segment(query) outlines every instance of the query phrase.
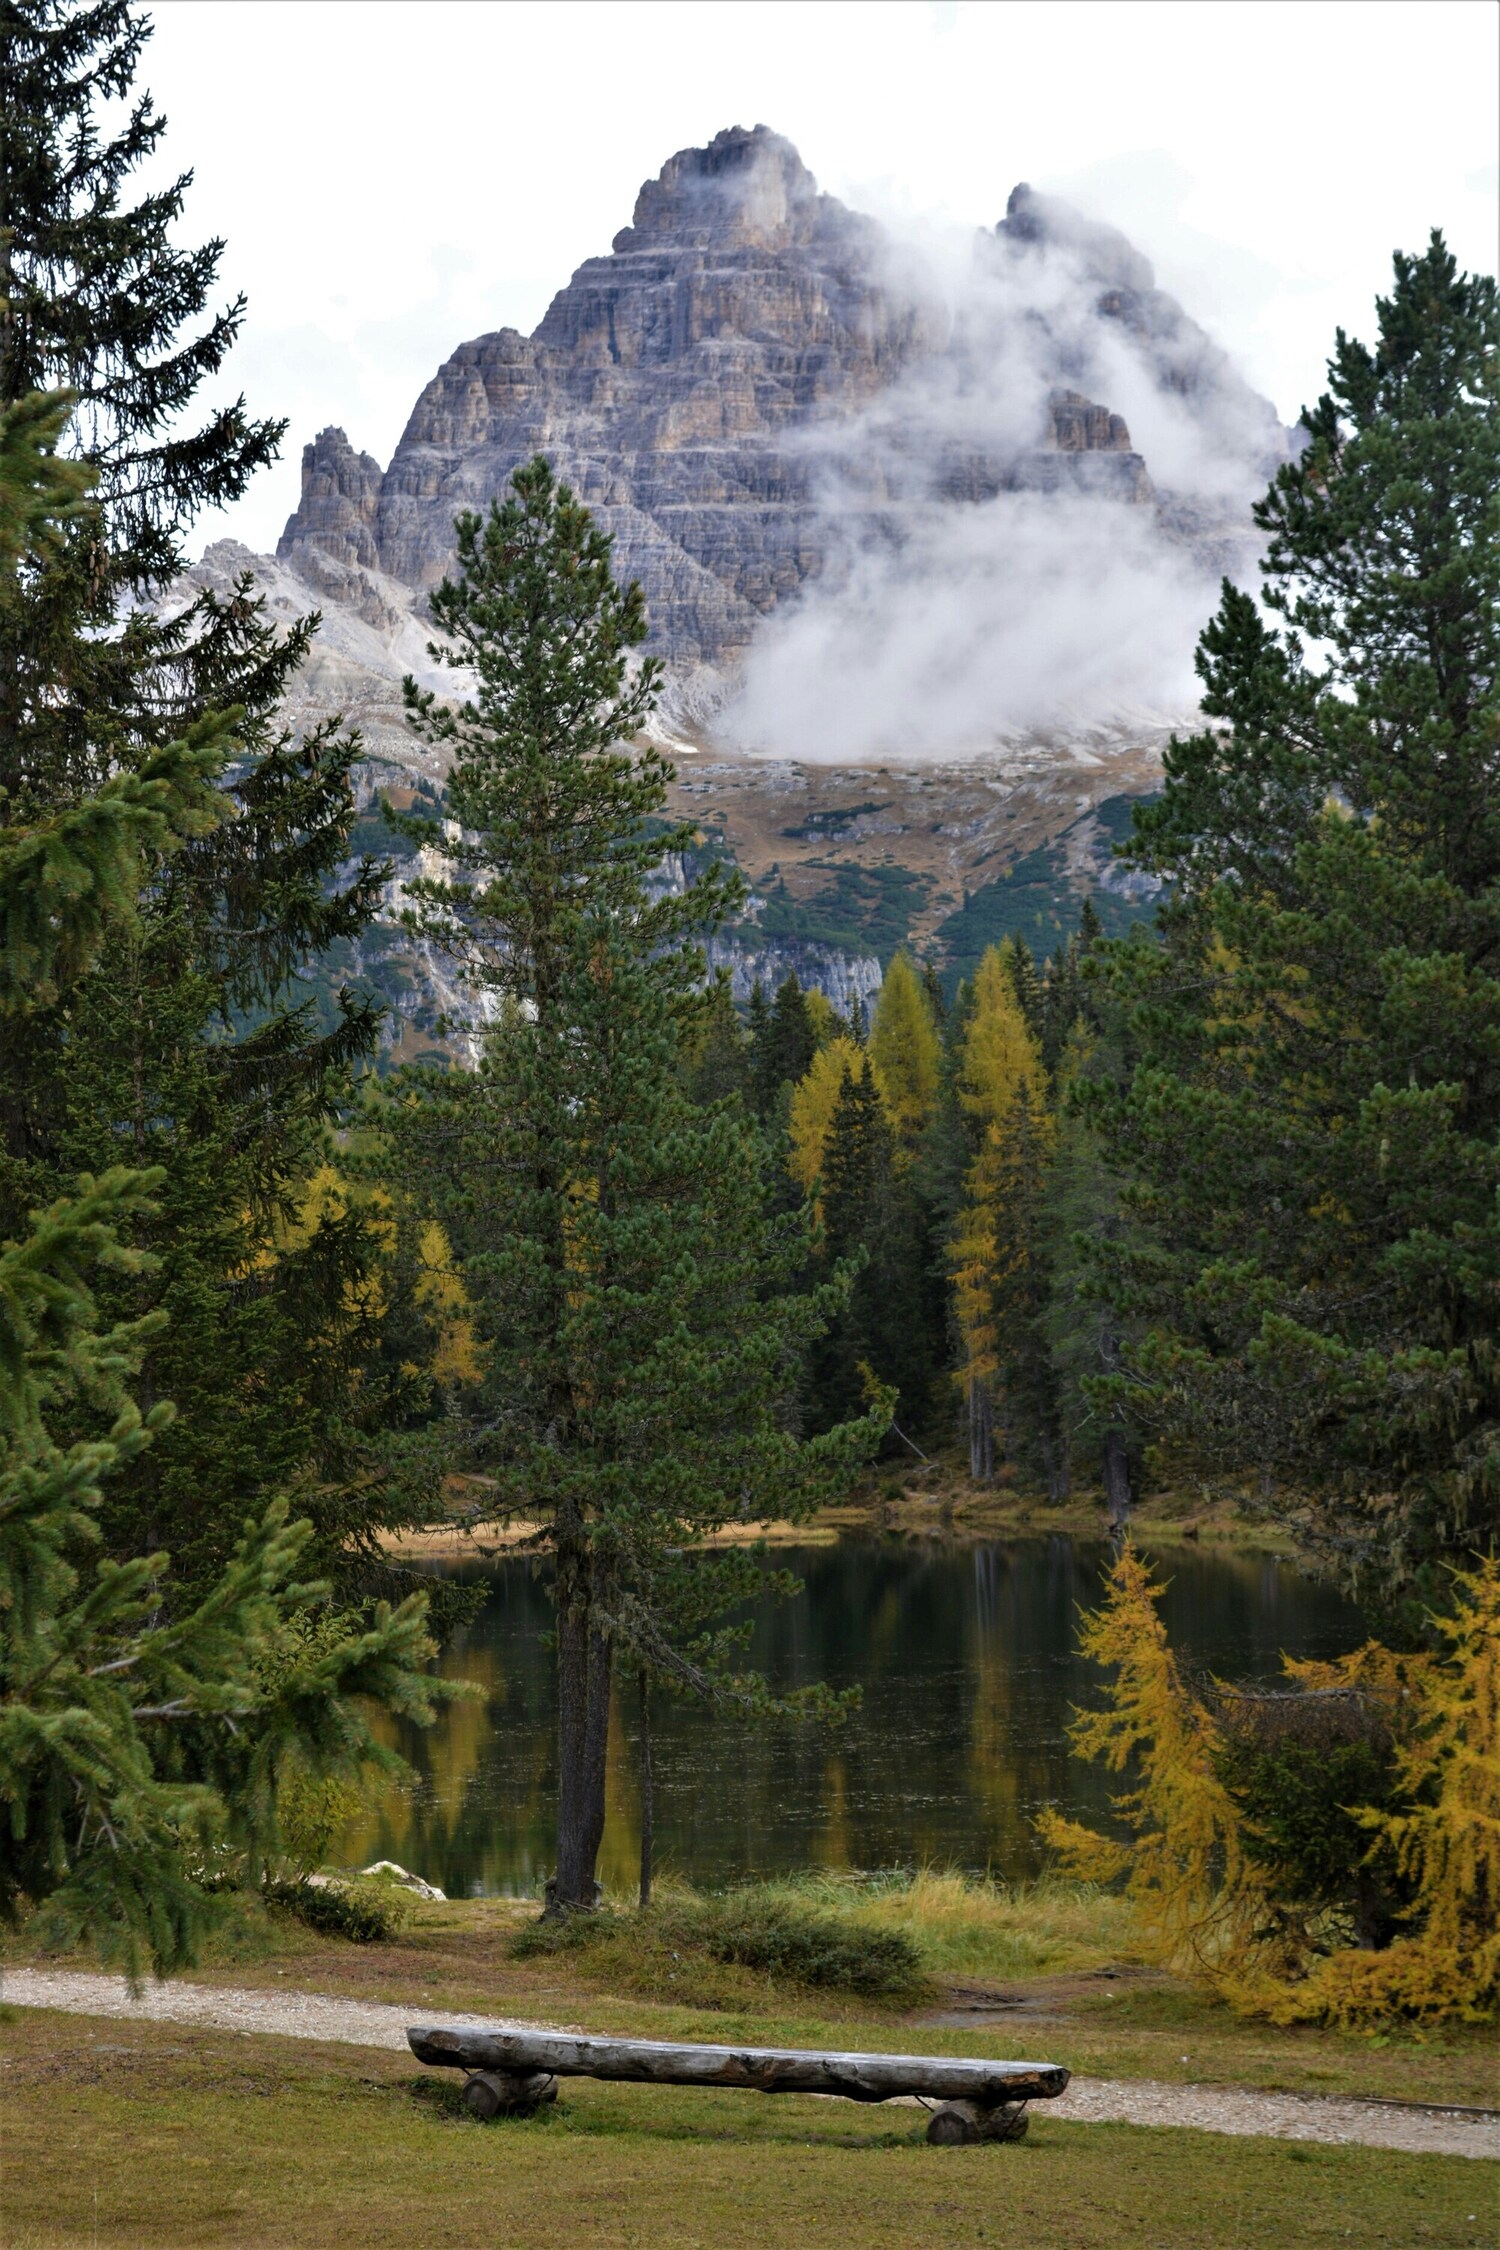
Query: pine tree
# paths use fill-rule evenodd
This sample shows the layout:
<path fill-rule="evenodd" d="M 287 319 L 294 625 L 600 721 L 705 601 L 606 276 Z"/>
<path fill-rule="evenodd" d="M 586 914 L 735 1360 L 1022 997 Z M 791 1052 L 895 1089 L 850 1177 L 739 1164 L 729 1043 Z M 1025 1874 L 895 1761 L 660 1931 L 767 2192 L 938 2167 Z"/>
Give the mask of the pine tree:
<path fill-rule="evenodd" d="M 384 1756 L 371 1733 L 367 1705 L 421 1721 L 432 1716 L 424 1601 L 416 1597 L 347 1631 L 330 1619 L 309 1633 L 309 1611 L 326 1589 L 290 1583 L 312 1527 L 288 1524 L 284 1499 L 244 1529 L 232 1559 L 199 1603 L 172 1599 L 165 1554 L 84 1570 L 107 1481 L 162 1438 L 173 1410 L 160 1400 L 143 1416 L 130 1382 L 162 1315 L 112 1325 L 101 1321 L 92 1276 L 144 1265 L 121 1235 L 163 1185 L 161 1170 L 114 1167 L 33 1215 L 22 1239 L 0 1242 L 0 1921 L 44 1906 L 54 1938 L 91 1941 L 137 1976 L 145 1958 L 160 1975 L 188 1960 L 213 1906 L 197 1875 L 226 1849 L 252 1870 L 277 1841 L 280 1800 L 289 1765 L 316 1777 L 351 1773 Z M 223 745 L 206 736 L 123 789 L 113 784 L 49 822 L 9 831 L 0 847 L 0 1017 L 8 1034 L 26 1019 L 29 985 L 53 1005 L 89 973 L 105 937 L 140 920 L 129 884 L 143 853 L 186 848 Z M 68 400 L 25 401 L 0 415 L 0 576 L 70 517 L 93 475 L 50 455 Z M 81 1403 L 100 1427 L 97 1437 L 68 1438 Z M 45 978 L 34 977 L 44 929 Z"/>
<path fill-rule="evenodd" d="M 618 1663 L 719 1701 L 763 1705 L 764 1687 L 736 1670 L 737 1636 L 704 1622 L 760 1583 L 754 1555 L 696 1553 L 706 1532 L 731 1520 L 800 1512 L 831 1492 L 880 1435 L 880 1410 L 806 1444 L 790 1433 L 788 1412 L 803 1354 L 841 1295 L 838 1285 L 795 1297 L 787 1286 L 806 1256 L 806 1229 L 767 1221 L 763 1142 L 733 1103 L 700 1111 L 683 1089 L 683 1050 L 704 1013 L 702 951 L 690 941 L 737 902 L 735 882 L 714 868 L 682 893 L 653 896 L 652 869 L 687 836 L 658 826 L 669 770 L 654 747 L 627 749 L 652 709 L 659 669 L 627 664 L 646 631 L 640 588 L 615 583 L 609 539 L 540 458 L 516 472 L 506 502 L 456 524 L 460 575 L 433 595 L 433 614 L 449 637 L 437 660 L 473 667 L 476 697 L 455 709 L 407 686 L 413 725 L 454 754 L 447 799 L 457 838 L 404 823 L 446 853 L 451 872 L 413 887 L 415 927 L 451 956 L 489 1020 L 476 1070 L 409 1073 L 385 1111 L 397 1178 L 441 1220 L 466 1288 L 483 1369 L 467 1428 L 471 1466 L 484 1475 L 487 1507 L 543 1524 L 555 1559 L 559 1729 L 556 1907 L 589 1907 L 604 1816 L 611 1683 Z"/>
<path fill-rule="evenodd" d="M 345 874 L 358 742 L 330 727 L 293 742 L 272 717 L 285 682 L 306 653 L 314 619 L 278 638 L 244 579 L 227 601 L 206 593 L 165 615 L 160 605 L 196 509 L 233 498 L 275 449 L 282 425 L 248 420 L 241 402 L 184 427 L 195 390 L 220 367 L 243 317 L 239 303 L 206 314 L 221 245 L 182 251 L 174 242 L 186 181 L 128 200 L 129 175 L 157 150 L 163 122 L 130 88 L 149 26 L 124 0 L 77 8 L 20 0 L 0 20 L 4 309 L 0 316 L 0 411 L 19 412 L 38 384 L 66 382 L 74 395 L 67 439 L 92 487 L 45 536 L 30 536 L 0 591 L 0 868 L 47 864 L 29 944 L 10 956 L 38 1005 L 13 1023 L 6 1044 L 0 1136 L 0 1232 L 17 1233 L 79 1173 L 130 1161 L 165 1168 L 161 1190 L 126 1222 L 156 1264 L 99 1278 L 101 1317 L 127 1319 L 172 1300 L 141 1367 L 142 1396 L 175 1396 L 179 1420 L 110 1479 L 101 1515 L 113 1551 L 133 1555 L 168 1539 L 188 1576 L 216 1573 L 266 1490 L 293 1481 L 313 1495 L 324 1563 L 393 1510 L 373 1452 L 377 1393 L 401 1382 L 362 1323 L 336 1317 L 363 1297 L 378 1248 L 359 1217 L 347 1217 L 296 1258 L 282 1255 L 282 1214 L 295 1203 L 377 1032 L 373 1009 L 345 994 L 321 1035 L 289 980 L 330 942 L 355 936 L 372 915 L 385 870 L 368 862 Z M 51 899 L 87 895 L 93 916 L 65 918 L 89 965 L 57 952 Z"/>
<path fill-rule="evenodd" d="M 888 1107 L 872 1066 L 857 1068 L 844 1057 L 839 1089 L 822 1154 L 823 1255 L 830 1263 L 857 1262 L 851 1294 L 813 1354 L 811 1388 L 817 1426 L 826 1428 L 862 1411 L 873 1379 L 896 1392 L 895 1412 L 907 1432 L 924 1426 L 934 1370 L 933 1334 L 935 1325 L 929 1241 L 923 1215 L 901 1164 Z M 850 1049 L 857 1063 L 866 1061 L 860 1049 Z"/>
<path fill-rule="evenodd" d="M 1122 1390 L 1123 1336 L 1134 1336 L 1101 1276 L 1101 1266 L 1121 1239 L 1124 1224 L 1119 1185 L 1110 1172 L 1079 1097 L 1092 1081 L 1107 1074 L 1119 1082 L 1118 1052 L 1110 1038 L 1079 1025 L 1059 1062 L 1056 1140 L 1047 1181 L 1043 1227 L 1049 1278 L 1048 1301 L 1043 1314 L 1065 1456 L 1073 1466 L 1099 1477 L 1112 1530 L 1119 1536 L 1128 1525 L 1132 1502 L 1131 1436 Z"/>
<path fill-rule="evenodd" d="M 1161 916 L 1163 946 L 1109 948 L 1109 982 L 1127 1011 L 1135 1068 L 1126 1089 L 1096 1088 L 1091 1108 L 1148 1236 L 1112 1258 L 1115 1298 L 1150 1327 L 1131 1372 L 1157 1427 L 1235 1480 L 1252 1479 L 1268 1505 L 1373 1593 L 1500 1535 L 1500 1361 L 1493 1278 L 1500 1265 L 1500 1075 L 1492 1029 L 1500 1014 L 1500 415 L 1497 284 L 1461 274 L 1437 235 L 1421 257 L 1399 255 L 1373 347 L 1339 334 L 1326 393 L 1303 418 L 1309 441 L 1256 511 L 1267 540 L 1262 609 L 1230 586 L 1198 649 L 1210 729 L 1170 747 L 1164 796 L 1138 811 L 1133 857 L 1172 878 L 1177 894 Z"/>
<path fill-rule="evenodd" d="M 782 1087 L 800 1082 L 818 1049 L 817 1032 L 804 993 L 795 974 L 789 973 L 779 987 L 762 1025 L 758 1025 L 752 1006 L 753 1076 L 757 1115 L 770 1119 Z"/>
<path fill-rule="evenodd" d="M 684 1056 L 685 1085 L 698 1106 L 707 1106 L 737 1094 L 745 1098 L 750 1093 L 752 1049 L 736 1014 L 726 978 L 717 979 L 712 986 L 702 1020 L 695 1030 Z"/>
<path fill-rule="evenodd" d="M 1017 933 L 1004 941 L 1000 950 L 1013 984 L 1017 1000 L 1029 1030 L 1040 1048 L 1044 1027 L 1043 973 L 1038 970 L 1035 959 L 1023 937 Z"/>
<path fill-rule="evenodd" d="M 1050 1499 L 1062 1499 L 1069 1490 L 1069 1446 L 1062 1414 L 1062 1388 L 1054 1356 L 1050 1318 L 1055 1300 L 1054 1242 L 1050 1225 L 1052 1177 L 1056 1140 L 1055 1121 L 1030 1082 L 1022 1080 L 987 1169 L 986 1182 L 992 1201 L 994 1251 L 989 1283 L 995 1338 L 995 1390 L 1002 1412 L 1010 1455 L 1046 1488 Z"/>

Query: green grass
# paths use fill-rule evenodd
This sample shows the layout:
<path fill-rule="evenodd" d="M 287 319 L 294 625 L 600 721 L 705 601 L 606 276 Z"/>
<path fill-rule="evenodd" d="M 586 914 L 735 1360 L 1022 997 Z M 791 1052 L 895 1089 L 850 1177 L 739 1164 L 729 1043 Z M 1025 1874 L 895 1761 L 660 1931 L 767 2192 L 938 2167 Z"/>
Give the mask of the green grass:
<path fill-rule="evenodd" d="M 431 2240 L 453 2250 L 563 2241 L 603 2250 L 947 2250 L 955 2244 L 1025 2245 L 1028 2250 L 1336 2250 L 1346 2245 L 1456 2250 L 1488 2239 L 1493 2168 L 1468 2161 L 1112 2126 L 1066 2125 L 1037 2112 L 1027 2142 L 956 2150 L 926 2147 L 921 2114 L 789 2097 L 575 2083 L 538 2119 L 478 2125 L 456 2107 L 453 2081 L 397 2054 L 25 2011 L 5 2036 L 3 2168 L 5 2250 L 405 2250 Z"/>
<path fill-rule="evenodd" d="M 1052 1877 L 1025 1886 L 985 1882 L 952 1870 L 929 1869 L 860 1876 L 801 1875 L 758 1886 L 764 1899 L 844 1919 L 854 1928 L 905 1937 L 928 1977 L 1010 1979 L 1054 1973 L 1085 1972 L 1135 1957 L 1129 1910 L 1120 1898 L 1095 1886 Z"/>
<path fill-rule="evenodd" d="M 264 1990 L 322 1992 L 425 2009 L 511 2016 L 628 2036 L 994 2056 L 1030 2055 L 1086 2074 L 1479 2106 L 1500 2106 L 1493 2026 L 1387 2027 L 1374 2037 L 1304 2025 L 1285 2028 L 1235 2017 L 1221 2002 L 1140 1962 L 1121 1902 L 1086 1886 L 1052 1881 L 1013 1890 L 940 1871 L 853 1879 L 812 1875 L 758 1888 L 759 1899 L 799 1917 L 907 1936 L 933 1991 L 919 2002 L 803 1981 L 672 1940 L 673 1917 L 715 1903 L 669 1885 L 645 1926 L 622 1899 L 597 1930 L 583 1925 L 575 1942 L 530 1944 L 539 1911 L 533 1902 L 492 1899 L 413 1902 L 410 1924 L 388 1943 L 361 1946 L 311 1931 L 292 1916 L 246 1900 L 219 1927 L 194 1980 Z M 6 1959 L 49 1965 L 34 1925 L 7 1938 Z M 65 1965 L 92 1969 L 93 1959 L 75 1955 Z"/>

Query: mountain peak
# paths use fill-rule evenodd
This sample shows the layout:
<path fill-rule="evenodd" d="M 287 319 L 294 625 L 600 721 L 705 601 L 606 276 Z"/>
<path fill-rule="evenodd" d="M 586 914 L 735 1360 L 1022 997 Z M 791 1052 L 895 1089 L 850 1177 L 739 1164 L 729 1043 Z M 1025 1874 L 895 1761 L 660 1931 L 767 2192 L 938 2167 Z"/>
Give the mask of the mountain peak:
<path fill-rule="evenodd" d="M 614 238 L 615 251 L 641 250 L 661 241 L 726 248 L 749 246 L 783 247 L 807 237 L 823 198 L 793 144 L 761 123 L 750 129 L 737 126 L 721 130 L 707 146 L 680 150 L 667 161 L 657 178 L 642 184 L 630 226 Z"/>
<path fill-rule="evenodd" d="M 1006 216 L 995 229 L 998 236 L 1013 243 L 1042 246 L 1053 245 L 1075 253 L 1090 278 L 1102 286 L 1144 293 L 1155 289 L 1155 275 L 1151 263 L 1118 229 L 1087 217 L 1064 199 L 1041 194 L 1025 182 L 1017 184 L 1008 198 Z"/>

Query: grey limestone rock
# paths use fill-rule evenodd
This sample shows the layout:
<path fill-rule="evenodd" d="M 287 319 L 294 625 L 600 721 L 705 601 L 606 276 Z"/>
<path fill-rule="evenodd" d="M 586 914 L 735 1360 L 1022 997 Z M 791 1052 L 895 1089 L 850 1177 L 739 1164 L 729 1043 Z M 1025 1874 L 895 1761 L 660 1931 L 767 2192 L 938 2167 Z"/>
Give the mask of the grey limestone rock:
<path fill-rule="evenodd" d="M 616 538 L 617 566 L 643 582 L 656 650 L 679 670 L 734 664 L 764 617 L 836 564 L 820 482 L 844 432 L 836 477 L 858 536 L 899 543 L 910 506 L 978 503 L 1003 491 L 1083 491 L 1138 506 L 1153 501 L 1153 482 L 1120 414 L 1076 388 L 1077 350 L 1036 327 L 1055 374 L 1022 436 L 934 439 L 918 418 L 912 425 L 913 458 L 859 444 L 860 420 L 882 401 L 900 406 L 904 385 L 971 345 L 945 302 L 897 254 L 882 226 L 821 192 L 790 142 L 760 126 L 721 131 L 707 147 L 680 151 L 640 190 L 631 224 L 577 270 L 529 339 L 508 327 L 459 345 L 421 393 L 388 470 L 327 429 L 303 453 L 303 495 L 277 550 L 318 592 L 390 632 L 390 580 L 420 593 L 452 567 L 454 515 L 500 495 L 517 463 L 542 450 Z M 1020 187 L 997 234 L 978 237 L 976 258 L 1024 258 L 1060 245 L 1087 269 L 1093 321 L 1115 323 L 1178 390 L 1218 409 L 1227 398 L 1274 434 L 1276 420 L 1168 296 L 1156 290 L 1150 264 L 1120 236 Z"/>

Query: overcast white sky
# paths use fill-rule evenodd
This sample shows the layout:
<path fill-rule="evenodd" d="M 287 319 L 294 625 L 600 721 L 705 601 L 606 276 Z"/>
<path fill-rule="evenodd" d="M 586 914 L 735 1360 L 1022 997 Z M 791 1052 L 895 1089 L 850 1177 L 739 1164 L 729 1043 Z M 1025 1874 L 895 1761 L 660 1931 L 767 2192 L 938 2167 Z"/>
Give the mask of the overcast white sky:
<path fill-rule="evenodd" d="M 190 237 L 225 236 L 224 283 L 249 297 L 249 318 L 228 375 L 256 412 L 290 415 L 284 460 L 234 510 L 201 529 L 270 549 L 296 499 L 301 445 L 329 421 L 385 463 L 420 389 L 457 342 L 508 324 L 529 332 L 574 268 L 628 223 L 638 185 L 675 152 L 730 124 L 767 123 L 792 139 L 824 188 L 863 209 L 993 226 L 1016 180 L 1064 193 L 1120 226 L 1155 260 L 1160 281 L 1215 333 L 1289 421 L 1317 390 L 1335 324 L 1368 334 L 1393 247 L 1418 248 L 1438 223 L 1466 266 L 1496 264 L 1500 13 L 1490 0 L 1017 0 L 925 5 L 898 0 L 545 0 L 156 0 L 143 74 L 169 118 L 165 158 L 197 175 L 187 211 Z"/>

